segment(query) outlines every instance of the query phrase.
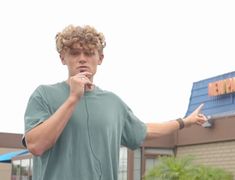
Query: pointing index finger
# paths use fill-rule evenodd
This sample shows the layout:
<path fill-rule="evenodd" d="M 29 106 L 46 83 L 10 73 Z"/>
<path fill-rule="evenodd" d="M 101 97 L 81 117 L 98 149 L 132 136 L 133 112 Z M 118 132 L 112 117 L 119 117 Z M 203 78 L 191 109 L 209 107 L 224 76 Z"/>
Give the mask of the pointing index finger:
<path fill-rule="evenodd" d="M 196 110 L 197 113 L 200 113 L 204 105 L 205 104 L 200 104 L 198 108 Z"/>

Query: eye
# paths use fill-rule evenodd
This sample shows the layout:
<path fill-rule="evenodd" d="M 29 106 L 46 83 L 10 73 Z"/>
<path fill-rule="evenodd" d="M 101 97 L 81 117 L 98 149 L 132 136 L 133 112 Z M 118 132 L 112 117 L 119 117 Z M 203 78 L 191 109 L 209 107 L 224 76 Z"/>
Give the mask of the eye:
<path fill-rule="evenodd" d="M 81 54 L 81 51 L 77 50 L 70 50 L 70 54 L 73 56 L 77 56 Z"/>
<path fill-rule="evenodd" d="M 93 56 L 95 54 L 94 51 L 86 51 L 84 52 L 85 56 Z"/>

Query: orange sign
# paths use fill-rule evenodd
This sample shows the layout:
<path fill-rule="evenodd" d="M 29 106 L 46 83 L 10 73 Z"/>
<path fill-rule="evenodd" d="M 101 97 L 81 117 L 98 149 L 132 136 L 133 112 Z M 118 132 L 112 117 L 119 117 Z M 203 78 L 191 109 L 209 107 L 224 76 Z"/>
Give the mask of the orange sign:
<path fill-rule="evenodd" d="M 231 78 L 229 78 L 227 79 L 221 80 L 214 82 L 208 84 L 208 95 L 211 96 L 216 96 L 230 93 L 235 92 L 235 77 Z"/>

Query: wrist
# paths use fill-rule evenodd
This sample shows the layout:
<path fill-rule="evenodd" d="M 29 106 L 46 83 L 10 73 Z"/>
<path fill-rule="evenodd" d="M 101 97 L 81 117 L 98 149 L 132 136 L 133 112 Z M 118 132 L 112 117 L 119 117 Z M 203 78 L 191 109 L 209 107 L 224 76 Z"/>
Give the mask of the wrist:
<path fill-rule="evenodd" d="M 185 127 L 190 127 L 191 126 L 191 122 L 190 121 L 187 117 L 182 119 L 184 123 Z"/>
<path fill-rule="evenodd" d="M 183 129 L 185 127 L 185 123 L 184 119 L 180 118 L 176 119 L 176 121 L 177 121 L 179 125 L 179 129 Z"/>
<path fill-rule="evenodd" d="M 70 104 L 75 104 L 81 99 L 79 97 L 70 95 L 67 100 Z"/>

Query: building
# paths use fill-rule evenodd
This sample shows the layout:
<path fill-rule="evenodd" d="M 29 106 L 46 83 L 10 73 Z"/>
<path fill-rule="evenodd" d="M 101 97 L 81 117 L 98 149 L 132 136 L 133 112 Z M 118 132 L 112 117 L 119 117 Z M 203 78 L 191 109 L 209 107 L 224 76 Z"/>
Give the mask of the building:
<path fill-rule="evenodd" d="M 211 120 L 211 126 L 207 124 L 204 126 L 208 128 L 200 128 L 196 126 L 188 129 L 187 128 L 179 132 L 178 137 L 177 147 L 177 151 L 176 155 L 181 156 L 187 154 L 193 155 L 197 158 L 197 162 L 209 165 L 220 167 L 232 172 L 235 179 L 235 133 L 234 129 L 235 125 L 235 71 L 196 82 L 193 85 L 187 113 L 185 114 L 187 115 L 192 112 L 195 107 L 201 103 L 205 104 L 203 111 Z"/>
<path fill-rule="evenodd" d="M 146 171 L 154 165 L 158 163 L 158 157 L 163 156 L 177 156 L 194 155 L 196 163 L 197 163 L 219 167 L 232 172 L 235 178 L 235 133 L 234 129 L 235 125 L 235 72 L 231 72 L 203 80 L 193 83 L 190 99 L 186 116 L 192 112 L 199 104 L 204 103 L 203 113 L 209 117 L 209 122 L 204 124 L 204 128 L 196 125 L 178 131 L 172 134 L 162 137 L 157 140 L 153 140 L 147 139 L 139 149 L 132 151 L 122 148 L 120 154 L 120 180 L 140 180 Z M 5 173 L 6 180 L 10 180 L 9 174 L 17 172 L 17 167 L 22 167 L 20 169 L 27 169 L 29 173 L 32 167 L 31 154 L 25 154 L 25 155 L 17 156 L 12 158 L 12 170 L 10 164 L 3 166 L 0 162 L 0 173 Z M 22 135 L 0 133 L 0 154 L 11 151 L 15 151 L 24 147 L 20 144 Z M 31 178 L 31 174 L 19 169 L 24 173 L 25 177 Z"/>
<path fill-rule="evenodd" d="M 191 155 L 195 157 L 195 162 L 198 163 L 219 167 L 232 172 L 235 179 L 235 133 L 234 129 L 235 125 L 235 71 L 203 80 L 193 83 L 193 85 L 189 102 L 188 109 L 185 116 L 189 115 L 194 109 L 202 103 L 204 103 L 203 113 L 209 118 L 209 123 L 205 123 L 203 128 L 196 125 L 189 128 L 186 128 L 164 137 L 159 138 L 158 141 L 154 140 L 146 140 L 142 147 L 138 150 L 134 152 L 129 151 L 128 168 L 129 180 L 136 180 L 143 176 L 145 171 L 157 163 L 157 157 L 164 155 L 174 155 L 180 157 L 180 156 Z"/>
<path fill-rule="evenodd" d="M 24 148 L 21 143 L 22 134 L 3 133 L 0 133 L 0 155 L 2 155 L 3 154 L 7 156 L 0 156 L 0 174 L 1 180 L 10 180 L 11 176 L 11 166 L 9 158 L 10 158 L 19 154 L 20 154 L 21 150 L 24 149 Z M 12 154 L 7 154 L 10 153 Z"/>

